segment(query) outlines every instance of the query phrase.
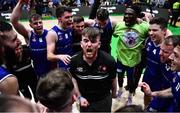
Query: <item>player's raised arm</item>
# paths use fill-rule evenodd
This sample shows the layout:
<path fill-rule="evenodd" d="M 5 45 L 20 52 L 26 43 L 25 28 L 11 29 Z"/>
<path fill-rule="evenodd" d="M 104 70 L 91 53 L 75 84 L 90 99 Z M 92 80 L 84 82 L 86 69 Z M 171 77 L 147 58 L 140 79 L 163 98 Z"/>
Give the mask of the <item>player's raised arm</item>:
<path fill-rule="evenodd" d="M 21 18 L 22 10 L 23 7 L 26 3 L 27 5 L 27 0 L 19 0 L 17 4 L 13 10 L 10 20 L 12 24 L 18 33 L 22 35 L 26 40 L 27 42 L 29 32 L 31 31 L 27 29 L 26 29 L 24 25 L 19 22 L 20 16 Z"/>

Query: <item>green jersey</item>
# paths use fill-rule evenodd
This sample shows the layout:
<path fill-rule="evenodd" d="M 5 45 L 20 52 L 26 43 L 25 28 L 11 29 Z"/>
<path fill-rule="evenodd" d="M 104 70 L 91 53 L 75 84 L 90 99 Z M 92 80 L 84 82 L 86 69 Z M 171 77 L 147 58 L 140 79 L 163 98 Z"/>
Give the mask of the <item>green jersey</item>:
<path fill-rule="evenodd" d="M 180 6 L 180 2 L 175 2 L 173 5 L 173 9 L 176 10 L 178 10 Z"/>
<path fill-rule="evenodd" d="M 135 25 L 131 27 L 127 27 L 124 22 L 117 23 L 115 30 L 113 34 L 117 39 L 118 37 L 117 47 L 117 51 L 116 49 L 117 54 L 117 58 L 122 64 L 126 66 L 133 67 L 138 64 L 139 64 L 141 60 L 141 56 L 142 52 L 141 51 L 143 47 L 143 43 L 147 36 L 149 25 L 147 22 L 143 22 L 139 24 L 135 24 Z"/>

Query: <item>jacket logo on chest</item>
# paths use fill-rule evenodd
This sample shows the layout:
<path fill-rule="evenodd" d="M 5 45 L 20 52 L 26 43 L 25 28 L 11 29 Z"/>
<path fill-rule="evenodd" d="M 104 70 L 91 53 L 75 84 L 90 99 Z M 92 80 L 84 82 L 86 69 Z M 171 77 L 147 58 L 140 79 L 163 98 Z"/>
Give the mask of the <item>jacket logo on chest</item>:
<path fill-rule="evenodd" d="M 83 67 L 78 67 L 76 68 L 78 72 L 83 72 L 83 70 L 84 72 Z"/>
<path fill-rule="evenodd" d="M 42 38 L 40 36 L 39 41 L 39 42 L 43 42 Z"/>
<path fill-rule="evenodd" d="M 104 72 L 103 73 L 107 72 L 107 67 L 104 65 L 100 65 L 98 68 L 99 73 L 100 72 Z"/>
<path fill-rule="evenodd" d="M 65 38 L 68 39 L 68 34 L 65 34 Z"/>
<path fill-rule="evenodd" d="M 36 38 L 32 38 L 32 41 L 35 42 L 36 42 Z"/>

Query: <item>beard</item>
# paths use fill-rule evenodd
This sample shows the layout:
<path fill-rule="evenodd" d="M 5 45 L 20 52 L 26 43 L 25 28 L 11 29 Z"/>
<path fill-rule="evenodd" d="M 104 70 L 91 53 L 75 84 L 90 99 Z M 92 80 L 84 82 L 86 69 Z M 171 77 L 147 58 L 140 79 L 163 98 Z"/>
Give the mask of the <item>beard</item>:
<path fill-rule="evenodd" d="M 15 50 L 9 47 L 5 46 L 4 49 L 4 58 L 5 64 L 7 67 L 7 68 L 11 70 L 13 68 L 13 64 L 14 65 L 17 63 L 18 59 L 16 56 L 15 51 Z"/>
<path fill-rule="evenodd" d="M 3 63 L 3 58 L 4 57 L 0 56 L 0 65 L 4 64 Z"/>
<path fill-rule="evenodd" d="M 130 19 L 123 18 L 123 22 L 124 21 L 126 26 L 130 27 L 137 23 L 136 20 L 136 18 L 130 20 Z"/>

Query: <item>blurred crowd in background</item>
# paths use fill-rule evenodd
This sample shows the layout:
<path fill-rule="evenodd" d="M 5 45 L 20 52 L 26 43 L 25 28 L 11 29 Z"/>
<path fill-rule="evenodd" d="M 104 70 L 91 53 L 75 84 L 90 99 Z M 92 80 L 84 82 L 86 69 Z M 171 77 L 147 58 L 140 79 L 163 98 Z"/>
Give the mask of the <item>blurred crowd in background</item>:
<path fill-rule="evenodd" d="M 60 5 L 73 6 L 91 6 L 94 2 L 96 0 L 30 0 L 30 7 L 38 12 L 48 12 L 48 8 L 51 8 L 56 7 Z M 103 2 L 101 2 L 102 4 L 100 5 L 115 5 L 119 4 L 130 5 L 133 3 L 142 3 L 149 4 L 153 7 L 160 7 L 170 9 L 172 4 L 177 0 L 100 0 Z M 15 6 L 18 0 L 0 0 L 0 11 L 3 11 L 12 10 Z"/>

